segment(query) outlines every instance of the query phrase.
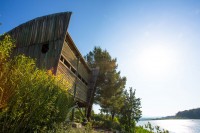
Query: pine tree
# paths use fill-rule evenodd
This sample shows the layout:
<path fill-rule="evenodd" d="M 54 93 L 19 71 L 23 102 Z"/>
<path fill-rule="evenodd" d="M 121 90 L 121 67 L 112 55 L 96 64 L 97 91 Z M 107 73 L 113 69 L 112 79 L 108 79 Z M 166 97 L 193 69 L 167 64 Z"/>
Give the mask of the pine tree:
<path fill-rule="evenodd" d="M 95 47 L 93 51 L 89 52 L 85 57 L 85 58 L 87 62 L 90 67 L 99 67 L 99 75 L 96 84 L 95 88 L 96 90 L 94 101 L 96 103 L 100 105 L 105 112 L 110 112 L 112 115 L 112 119 L 113 119 L 116 113 L 119 112 L 123 104 L 123 96 L 122 98 L 123 91 L 125 87 L 126 82 L 126 78 L 120 76 L 120 72 L 117 71 L 117 62 L 116 58 L 112 58 L 109 53 L 105 50 L 103 50 L 99 47 Z"/>

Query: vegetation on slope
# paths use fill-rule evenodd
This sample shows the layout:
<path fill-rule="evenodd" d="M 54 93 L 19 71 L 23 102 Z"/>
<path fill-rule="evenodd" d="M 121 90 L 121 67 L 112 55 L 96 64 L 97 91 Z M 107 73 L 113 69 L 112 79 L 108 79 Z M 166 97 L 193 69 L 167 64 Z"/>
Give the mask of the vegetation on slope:
<path fill-rule="evenodd" d="M 200 119 L 200 108 L 195 108 L 197 109 L 192 109 L 183 111 L 179 111 L 175 116 L 175 117 L 180 118 L 193 119 Z"/>
<path fill-rule="evenodd" d="M 20 132 L 68 132 L 79 131 L 73 129 L 64 122 L 68 117 L 69 112 L 73 104 L 73 98 L 67 93 L 68 89 L 65 84 L 69 84 L 60 76 L 55 76 L 50 72 L 52 71 L 40 70 L 36 67 L 34 60 L 22 55 L 17 56 L 11 59 L 10 57 L 12 50 L 14 47 L 13 42 L 9 36 L 1 36 L 2 40 L 0 42 L 0 128 L 2 133 Z M 134 89 L 130 88 L 128 93 L 125 89 L 126 77 L 121 77 L 117 69 L 116 59 L 112 59 L 108 52 L 100 49 L 102 48 L 96 48 L 87 58 L 97 58 L 90 62 L 93 65 L 100 66 L 100 73 L 96 87 L 97 90 L 95 100 L 102 106 L 102 113 L 97 115 L 93 115 L 92 123 L 88 123 L 82 131 L 87 133 L 95 131 L 92 129 L 92 125 L 98 128 L 102 128 L 106 130 L 119 130 L 122 132 L 152 133 L 142 127 L 136 127 L 136 123 L 141 116 L 141 107 L 140 98 L 136 98 Z"/>
<path fill-rule="evenodd" d="M 8 36 L 4 36 L 0 43 L 0 126 L 1 132 L 9 133 L 14 132 L 38 132 L 55 131 L 59 124 L 65 121 L 67 117 L 69 109 L 72 107 L 73 101 L 71 97 L 67 92 L 68 88 L 65 87 L 66 81 L 63 80 L 61 76 L 55 77 L 57 76 L 52 75 L 51 71 L 42 70 L 36 69 L 35 61 L 29 58 L 22 55 L 17 56 L 12 59 L 9 58 L 12 50 L 14 46 L 13 46 L 11 38 Z"/>
<path fill-rule="evenodd" d="M 129 93 L 126 89 L 125 91 L 126 77 L 121 76 L 119 71 L 117 69 L 117 62 L 116 58 L 112 58 L 108 51 L 104 50 L 103 50 L 99 47 L 95 47 L 93 50 L 88 53 L 85 57 L 89 66 L 94 67 L 99 67 L 99 75 L 96 83 L 95 90 L 96 90 L 95 97 L 94 101 L 102 107 L 101 112 L 106 114 L 111 118 L 111 122 L 109 119 L 104 119 L 102 124 L 99 125 L 109 128 L 110 127 L 114 127 L 127 132 L 133 132 L 135 129 L 136 122 L 138 121 L 141 116 L 142 113 L 140 109 L 141 109 L 141 105 L 140 98 L 136 98 L 135 94 L 135 90 L 133 91 L 131 87 Z M 115 119 L 118 119 L 117 122 L 116 124 Z"/>

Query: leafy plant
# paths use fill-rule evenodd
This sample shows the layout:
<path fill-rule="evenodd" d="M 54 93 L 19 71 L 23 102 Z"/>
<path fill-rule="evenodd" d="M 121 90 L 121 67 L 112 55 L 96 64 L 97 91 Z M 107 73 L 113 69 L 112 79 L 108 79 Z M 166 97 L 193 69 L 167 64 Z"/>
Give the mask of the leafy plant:
<path fill-rule="evenodd" d="M 54 76 L 51 71 L 39 70 L 36 66 L 34 60 L 22 55 L 17 56 L 12 59 L 9 58 L 11 51 L 13 47 L 11 38 L 8 36 L 4 36 L 4 39 L 0 41 L 0 87 L 1 91 L 0 96 L 0 128 L 1 132 L 5 133 L 18 132 L 40 132 L 53 131 L 57 129 L 56 126 L 65 121 L 69 110 L 72 107 L 73 101 L 72 97 L 69 95 L 67 87 L 69 83 L 64 80 L 61 75 L 57 76 Z"/>
<path fill-rule="evenodd" d="M 144 128 L 142 126 L 139 127 L 144 129 L 145 128 L 145 129 L 151 133 L 169 133 L 169 131 L 164 129 L 161 129 L 160 126 L 153 126 L 149 121 L 145 126 L 144 124 Z"/>
<path fill-rule="evenodd" d="M 136 124 L 136 123 L 139 119 L 141 117 L 142 113 L 140 109 L 141 109 L 141 105 L 140 98 L 136 98 L 135 93 L 136 90 L 133 91 L 131 87 L 129 93 L 126 91 L 124 92 L 125 98 L 124 105 L 121 110 L 121 114 L 119 115 L 120 117 L 120 122 L 125 131 L 130 132 L 134 132 Z"/>

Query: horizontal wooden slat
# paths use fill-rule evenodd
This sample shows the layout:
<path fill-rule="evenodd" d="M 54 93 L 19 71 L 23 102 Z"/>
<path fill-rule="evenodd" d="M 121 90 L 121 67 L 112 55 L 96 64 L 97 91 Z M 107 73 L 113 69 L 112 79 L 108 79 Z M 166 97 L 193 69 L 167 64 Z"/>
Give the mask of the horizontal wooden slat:
<path fill-rule="evenodd" d="M 57 70 L 57 74 L 59 74 L 63 75 L 64 78 L 72 85 L 70 89 L 71 89 L 70 93 L 71 91 L 72 95 L 75 87 L 76 79 L 75 73 L 74 75 L 62 62 L 59 62 L 58 68 Z M 82 81 L 77 78 L 76 95 L 77 98 L 83 100 L 81 101 L 87 102 L 88 92 L 88 86 L 85 85 Z"/>
<path fill-rule="evenodd" d="M 76 70 L 77 68 L 77 58 L 73 52 L 69 47 L 67 43 L 65 42 L 64 42 L 62 50 L 62 54 L 69 62 Z"/>

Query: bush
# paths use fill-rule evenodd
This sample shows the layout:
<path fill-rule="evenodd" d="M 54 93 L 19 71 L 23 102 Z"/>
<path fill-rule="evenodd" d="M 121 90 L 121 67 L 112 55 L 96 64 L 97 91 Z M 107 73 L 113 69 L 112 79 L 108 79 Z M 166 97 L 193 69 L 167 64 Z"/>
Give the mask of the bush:
<path fill-rule="evenodd" d="M 63 84 L 69 84 L 60 76 L 55 76 L 49 71 L 44 70 L 40 70 L 36 68 L 35 61 L 29 58 L 22 55 L 17 56 L 12 59 L 8 60 L 11 50 L 14 47 L 11 45 L 11 40 L 9 36 L 5 36 L 5 37 L 0 43 L 0 62 L 4 62 L 0 64 L 0 90 L 1 88 L 0 99 L 0 132 L 7 132 L 5 133 L 14 132 L 44 132 L 52 130 L 56 130 L 57 125 L 65 121 L 67 117 L 69 109 L 73 106 L 73 99 L 68 93 L 68 88 Z M 5 47 L 4 49 L 1 47 Z"/>
<path fill-rule="evenodd" d="M 164 129 L 162 129 L 158 126 L 153 126 L 149 121 L 145 126 L 144 124 L 144 129 L 142 126 L 138 127 L 138 132 L 140 128 L 141 132 L 143 130 L 141 129 L 146 130 L 147 130 L 146 132 L 148 133 L 147 131 L 150 131 L 148 132 L 151 133 L 155 133 L 153 132 L 160 133 L 169 133 L 169 131 Z"/>
<path fill-rule="evenodd" d="M 136 133 L 153 133 L 153 132 L 143 128 L 142 126 L 138 126 L 140 127 L 136 127 Z"/>

